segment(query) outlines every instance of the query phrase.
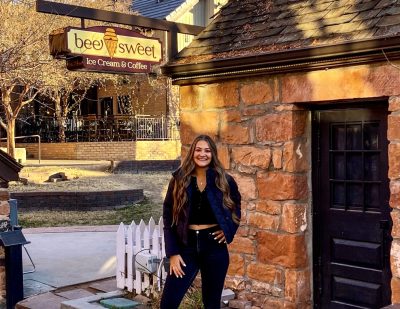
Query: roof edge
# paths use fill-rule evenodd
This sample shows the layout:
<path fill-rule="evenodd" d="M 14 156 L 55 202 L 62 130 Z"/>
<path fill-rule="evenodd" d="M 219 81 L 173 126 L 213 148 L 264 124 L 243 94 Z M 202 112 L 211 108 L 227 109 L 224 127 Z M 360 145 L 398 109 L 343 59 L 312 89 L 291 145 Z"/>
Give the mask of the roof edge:
<path fill-rule="evenodd" d="M 393 60 L 400 58 L 400 37 L 386 37 L 369 40 L 347 42 L 341 44 L 283 51 L 235 58 L 217 59 L 199 63 L 177 64 L 167 64 L 162 67 L 162 73 L 173 78 L 173 83 L 179 85 L 198 83 L 211 82 L 218 79 L 226 79 L 264 74 L 273 74 L 287 72 L 323 69 L 342 66 L 382 61 L 388 60 L 387 57 Z"/>

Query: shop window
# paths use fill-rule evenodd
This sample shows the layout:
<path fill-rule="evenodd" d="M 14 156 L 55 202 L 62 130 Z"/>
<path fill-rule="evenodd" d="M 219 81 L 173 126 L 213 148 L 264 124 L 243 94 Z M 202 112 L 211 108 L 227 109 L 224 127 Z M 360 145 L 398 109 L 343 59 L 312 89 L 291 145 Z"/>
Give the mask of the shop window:
<path fill-rule="evenodd" d="M 104 117 L 108 116 L 113 115 L 113 98 L 111 97 L 103 97 L 105 98 L 100 98 L 100 102 L 101 116 Z"/>

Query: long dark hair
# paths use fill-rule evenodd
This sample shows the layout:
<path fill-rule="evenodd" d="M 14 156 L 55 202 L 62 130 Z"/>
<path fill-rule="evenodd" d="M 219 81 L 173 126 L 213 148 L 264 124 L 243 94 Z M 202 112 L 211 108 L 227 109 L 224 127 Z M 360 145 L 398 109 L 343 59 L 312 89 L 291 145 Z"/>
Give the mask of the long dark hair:
<path fill-rule="evenodd" d="M 217 148 L 215 142 L 207 135 L 199 135 L 194 139 L 188 152 L 181 165 L 180 171 L 175 177 L 175 183 L 173 193 L 173 224 L 177 224 L 178 221 L 181 214 L 184 209 L 188 199 L 186 190 L 190 183 L 191 177 L 195 169 L 195 164 L 193 158 L 196 146 L 199 141 L 206 141 L 210 147 L 211 153 L 211 160 L 209 168 L 213 168 L 216 172 L 215 185 L 220 189 L 223 194 L 223 205 L 231 210 L 233 219 L 237 223 L 239 220 L 234 212 L 236 206 L 230 196 L 230 190 L 225 171 L 217 155 Z"/>

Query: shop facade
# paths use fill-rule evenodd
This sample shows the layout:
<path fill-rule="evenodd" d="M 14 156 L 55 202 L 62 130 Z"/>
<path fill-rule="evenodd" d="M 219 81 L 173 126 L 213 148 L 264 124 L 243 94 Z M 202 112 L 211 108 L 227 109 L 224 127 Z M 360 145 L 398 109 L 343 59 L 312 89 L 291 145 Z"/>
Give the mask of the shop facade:
<path fill-rule="evenodd" d="M 399 4 L 386 1 L 364 2 L 356 1 L 338 2 L 314 1 L 312 5 L 306 1 L 283 1 L 271 5 L 269 1 L 231 1 L 221 12 L 219 17 L 197 37 L 195 41 L 163 70 L 180 86 L 182 154 L 186 152 L 195 135 L 202 133 L 208 134 L 216 140 L 221 161 L 237 181 L 243 198 L 241 228 L 230 247 L 231 263 L 226 284 L 237 292 L 238 299 L 259 308 L 377 308 L 400 301 L 400 220 L 399 200 L 400 192 L 400 74 L 398 58 L 400 43 L 397 27 Z"/>

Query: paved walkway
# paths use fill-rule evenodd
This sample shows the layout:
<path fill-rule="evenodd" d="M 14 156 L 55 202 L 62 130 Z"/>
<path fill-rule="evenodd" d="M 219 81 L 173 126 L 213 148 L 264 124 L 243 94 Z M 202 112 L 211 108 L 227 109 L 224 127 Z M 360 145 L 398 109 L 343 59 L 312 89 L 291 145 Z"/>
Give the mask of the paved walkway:
<path fill-rule="evenodd" d="M 89 282 L 88 287 L 106 278 L 115 277 L 116 263 L 115 251 L 116 247 L 116 233 L 118 226 L 114 226 L 69 227 L 29 229 L 22 229 L 26 239 L 31 242 L 26 247 L 36 267 L 35 272 L 24 275 L 24 294 L 27 298 L 19 308 L 30 308 L 45 309 L 58 308 L 62 300 L 69 299 L 59 295 L 59 291 L 65 289 L 76 292 L 68 292 L 77 298 L 90 292 L 82 290 L 81 286 L 75 288 L 74 286 Z M 106 288 L 98 289 L 100 291 L 116 290 L 115 278 L 105 282 Z M 32 270 L 32 266 L 27 255 L 23 251 L 24 271 Z M 42 294 L 36 297 L 31 296 Z"/>

